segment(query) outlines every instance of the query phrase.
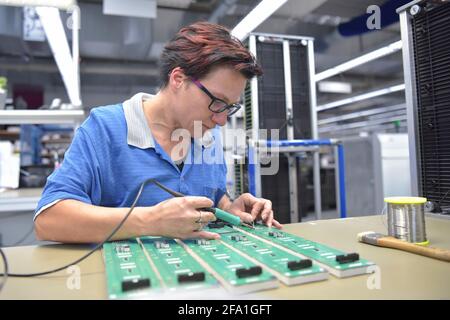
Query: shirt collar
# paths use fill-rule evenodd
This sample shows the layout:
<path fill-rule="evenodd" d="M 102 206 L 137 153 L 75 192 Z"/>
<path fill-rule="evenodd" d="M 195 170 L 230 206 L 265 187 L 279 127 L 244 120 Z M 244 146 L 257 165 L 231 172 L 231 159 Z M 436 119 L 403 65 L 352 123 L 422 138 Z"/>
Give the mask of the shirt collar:
<path fill-rule="evenodd" d="M 123 106 L 127 127 L 127 142 L 128 144 L 142 149 L 155 148 L 155 141 L 145 116 L 143 108 L 143 101 L 152 99 L 154 95 L 140 92 L 129 99 L 123 102 Z M 202 138 L 194 139 L 194 143 L 204 148 L 210 148 L 214 143 L 215 139 L 212 132 L 214 129 L 206 132 Z"/>

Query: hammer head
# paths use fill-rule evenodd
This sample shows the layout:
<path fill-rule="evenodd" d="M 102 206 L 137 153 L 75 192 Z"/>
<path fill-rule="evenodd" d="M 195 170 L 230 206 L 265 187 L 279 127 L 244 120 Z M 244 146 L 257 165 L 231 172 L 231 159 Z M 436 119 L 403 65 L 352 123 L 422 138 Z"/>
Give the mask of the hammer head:
<path fill-rule="evenodd" d="M 386 237 L 386 235 L 379 233 L 378 233 L 371 231 L 365 231 L 367 232 L 362 232 L 357 235 L 357 238 L 359 242 L 368 243 L 368 244 L 377 245 L 378 238 L 379 239 L 385 237 Z"/>

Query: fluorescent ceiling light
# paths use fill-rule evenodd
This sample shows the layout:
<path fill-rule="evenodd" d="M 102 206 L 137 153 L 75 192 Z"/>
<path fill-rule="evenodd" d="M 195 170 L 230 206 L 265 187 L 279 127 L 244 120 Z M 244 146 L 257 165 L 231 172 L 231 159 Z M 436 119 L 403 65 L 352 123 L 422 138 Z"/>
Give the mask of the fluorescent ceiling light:
<path fill-rule="evenodd" d="M 346 130 L 360 128 L 366 128 L 374 126 L 376 126 L 397 121 L 405 121 L 406 119 L 406 115 L 398 115 L 400 116 L 387 117 L 387 118 L 372 120 L 356 122 L 348 124 L 323 127 L 319 128 L 319 132 L 321 133 L 339 130 Z"/>
<path fill-rule="evenodd" d="M 405 104 L 397 104 L 399 105 L 395 105 L 386 107 L 381 107 L 379 108 L 362 111 L 360 111 L 348 114 L 325 118 L 325 119 L 318 120 L 318 125 L 320 126 L 341 121 L 349 120 L 362 117 L 370 116 L 376 114 L 380 114 L 392 111 L 405 110 Z"/>
<path fill-rule="evenodd" d="M 232 35 L 236 37 L 242 41 L 246 39 L 248 35 L 271 15 L 278 10 L 281 6 L 287 2 L 287 0 L 262 0 L 246 17 L 238 23 L 232 31 Z"/>
<path fill-rule="evenodd" d="M 375 97 L 403 90 L 405 89 L 405 85 L 403 84 L 393 86 L 366 93 L 356 96 L 322 105 L 315 107 L 318 112 L 338 107 L 344 105 L 360 101 L 369 99 Z"/>
<path fill-rule="evenodd" d="M 352 87 L 351 83 L 334 81 L 322 81 L 318 83 L 318 88 L 319 92 L 338 93 L 346 93 L 348 94 L 352 92 Z"/>
<path fill-rule="evenodd" d="M 146 18 L 150 18 L 152 19 L 157 17 L 157 4 L 156 0 L 129 0 L 125 1 L 121 0 L 103 0 L 103 14 L 108 15 L 113 15 L 133 17 Z"/>
<path fill-rule="evenodd" d="M 173 8 L 187 9 L 190 7 L 192 0 L 158 0 L 158 4 L 159 6 L 163 6 Z"/>
<path fill-rule="evenodd" d="M 71 104 L 75 106 L 81 105 L 81 102 L 78 88 L 79 86 L 73 65 L 73 61 L 64 29 L 60 16 L 58 8 L 42 7 L 37 7 L 36 10 L 39 16 L 55 60 L 63 79 Z"/>
<path fill-rule="evenodd" d="M 77 1 L 75 0 L 0 0 L 0 5 L 15 6 L 23 7 L 24 6 L 31 6 L 36 7 L 40 6 L 47 7 L 52 7 L 60 9 L 64 9 L 67 10 L 76 5 L 77 5 Z"/>
<path fill-rule="evenodd" d="M 315 75 L 315 81 L 317 82 L 330 77 L 348 70 L 363 64 L 382 57 L 394 53 L 402 48 L 402 41 L 400 40 L 389 45 L 363 55 L 359 57 L 346 62 L 324 71 L 319 73 Z"/>

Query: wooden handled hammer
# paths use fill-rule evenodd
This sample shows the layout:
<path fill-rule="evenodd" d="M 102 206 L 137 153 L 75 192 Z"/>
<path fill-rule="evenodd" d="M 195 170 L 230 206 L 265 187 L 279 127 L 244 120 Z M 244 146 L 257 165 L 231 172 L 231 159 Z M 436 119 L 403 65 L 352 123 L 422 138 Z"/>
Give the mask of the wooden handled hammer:
<path fill-rule="evenodd" d="M 378 246 L 391 248 L 405 251 L 441 260 L 445 261 L 450 262 L 450 250 L 432 247 L 427 247 L 404 241 L 396 238 L 371 231 L 359 233 L 357 236 L 360 242 Z"/>

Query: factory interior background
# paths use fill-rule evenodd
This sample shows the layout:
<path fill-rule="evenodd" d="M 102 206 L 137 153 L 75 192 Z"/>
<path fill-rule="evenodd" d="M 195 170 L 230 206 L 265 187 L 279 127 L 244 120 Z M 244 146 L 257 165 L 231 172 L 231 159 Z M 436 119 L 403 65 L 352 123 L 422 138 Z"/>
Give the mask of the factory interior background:
<path fill-rule="evenodd" d="M 395 10 L 403 1 L 367 0 L 316 0 L 312 1 L 290 0 L 257 26 L 253 32 L 313 38 L 315 73 L 319 74 L 376 50 L 395 44 L 391 53 L 317 81 L 316 98 L 318 138 L 340 139 L 344 142 L 346 175 L 345 179 L 348 216 L 379 214 L 383 207 L 383 196 L 410 195 L 408 142 L 402 56 L 398 43 L 401 39 L 398 15 Z M 4 152 L 12 149 L 21 161 L 12 168 L 2 162 L 2 187 L 7 191 L 0 193 L 2 217 L 0 228 L 2 245 L 11 245 L 25 236 L 31 227 L 33 207 L 46 178 L 63 159 L 65 151 L 70 144 L 74 128 L 92 108 L 121 102 L 138 92 L 157 93 L 158 59 L 164 45 L 181 26 L 200 20 L 215 22 L 232 29 L 259 3 L 255 0 L 203 1 L 180 0 L 176 1 L 158 1 L 154 17 L 134 8 L 105 15 L 105 1 L 81 0 L 79 4 L 81 14 L 79 38 L 79 77 L 83 116 L 69 115 L 48 122 L 38 117 L 27 119 L 26 115 L 17 114 L 17 124 L 8 119 L 8 123 L 1 123 L 0 137 Z M 65 84 L 35 10 L 31 7 L 24 8 L 0 6 L 0 75 L 5 83 L 0 103 L 3 110 L 80 110 L 72 104 Z M 336 206 L 335 163 L 333 149 L 322 150 L 320 158 L 322 206 L 323 218 L 339 218 Z M 315 219 L 312 159 L 310 152 L 303 152 L 299 158 L 299 216 L 303 221 Z M 235 166 L 228 166 L 228 183 L 230 195 L 241 189 L 239 174 L 234 172 Z M 61 19 L 70 44 L 72 35 L 67 22 L 71 14 L 61 10 Z M 226 125 L 243 128 L 244 109 Z M 367 30 L 367 21 L 378 9 L 383 19 L 372 20 L 372 30 Z M 30 232 L 22 244 L 36 243 Z M 287 215 L 290 207 L 281 205 L 279 215 Z M 281 194 L 289 194 L 289 185 L 280 185 Z M 369 94 L 384 89 L 391 90 L 384 94 L 371 96 Z M 310 112 L 300 116 L 309 122 Z M 275 94 L 284 94 L 281 86 Z M 336 106 L 328 109 L 329 104 L 338 102 Z M 362 97 L 353 102 L 345 99 Z M 394 149 L 396 154 L 391 156 L 388 151 Z M 7 188 L 18 184 L 18 188 Z M 307 133 L 302 138 L 310 138 Z"/>
<path fill-rule="evenodd" d="M 294 0 L 285 1 L 237 0 L 71 0 L 59 2 L 60 9 L 56 16 L 32 5 L 16 6 L 0 0 L 0 248 L 50 244 L 36 239 L 33 222 L 34 211 L 48 176 L 60 167 L 77 129 L 96 107 L 120 103 L 140 92 L 155 94 L 159 91 L 159 58 L 165 45 L 181 27 L 197 21 L 207 21 L 228 27 L 254 54 L 264 70 L 264 76 L 249 81 L 240 101 L 242 107 L 221 129 L 227 163 L 227 190 L 232 199 L 246 193 L 272 200 L 275 219 L 284 224 L 379 215 L 380 220 L 386 213 L 385 197 L 418 196 L 427 198 L 424 214 L 446 220 L 450 217 L 448 146 L 449 61 L 448 28 L 450 17 L 450 4 L 446 1 L 375 0 Z M 259 129 L 279 129 L 280 146 L 276 154 L 265 154 L 262 145 L 254 142 L 268 137 L 259 136 Z M 261 173 L 270 169 L 262 162 L 276 158 L 277 170 L 268 176 Z M 249 139 L 236 144 L 236 129 Z M 256 164 L 250 161 L 261 156 Z M 265 1 L 266 6 L 255 11 Z"/>

